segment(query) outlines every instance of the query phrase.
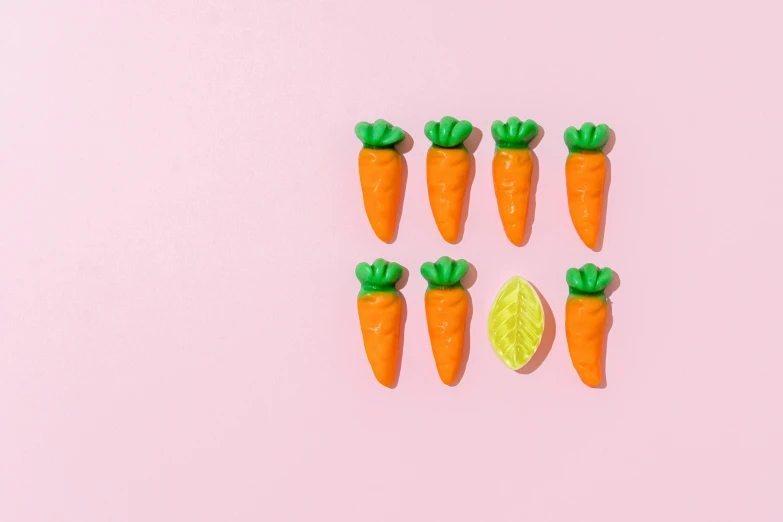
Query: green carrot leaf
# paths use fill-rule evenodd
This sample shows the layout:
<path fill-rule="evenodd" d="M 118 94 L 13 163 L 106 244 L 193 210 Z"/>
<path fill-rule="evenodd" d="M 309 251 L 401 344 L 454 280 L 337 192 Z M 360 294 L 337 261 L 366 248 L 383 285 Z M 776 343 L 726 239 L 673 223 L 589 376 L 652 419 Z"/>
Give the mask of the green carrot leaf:
<path fill-rule="evenodd" d="M 380 143 L 385 133 L 389 126 L 388 122 L 384 120 L 377 120 L 372 127 L 371 132 L 371 142 L 376 144 Z"/>
<path fill-rule="evenodd" d="M 590 147 L 595 150 L 602 150 L 608 141 L 610 137 L 610 130 L 608 126 L 604 124 L 597 126 L 593 135 Z"/>
<path fill-rule="evenodd" d="M 402 266 L 394 262 L 389 262 L 379 258 L 374 261 L 371 265 L 365 262 L 360 263 L 356 266 L 355 273 L 357 278 L 361 284 L 361 288 L 359 293 L 359 297 L 374 292 L 388 292 L 397 293 L 395 286 L 402 276 L 403 272 Z"/>
<path fill-rule="evenodd" d="M 604 290 L 611 281 L 613 277 L 613 271 L 608 267 L 600 269 L 595 265 L 591 263 L 587 263 L 579 269 L 575 268 L 570 268 L 566 274 L 566 282 L 568 283 L 570 296 L 593 296 L 605 299 Z"/>
<path fill-rule="evenodd" d="M 374 123 L 360 122 L 355 126 L 355 134 L 362 142 L 364 147 L 371 148 L 391 148 L 397 143 L 401 141 L 405 138 L 405 133 L 401 128 L 393 126 L 383 119 L 377 119 Z"/>
<path fill-rule="evenodd" d="M 370 134 L 372 126 L 369 122 L 359 122 L 355 127 L 355 133 L 358 138 L 364 143 L 370 142 Z"/>
<path fill-rule="evenodd" d="M 433 121 L 429 121 L 425 126 L 424 130 L 427 137 L 431 142 L 435 143 L 439 142 L 438 134 L 439 126 L 437 122 Z"/>
<path fill-rule="evenodd" d="M 506 125 L 500 120 L 495 120 L 491 126 L 491 133 L 496 142 L 507 141 L 508 134 Z"/>
<path fill-rule="evenodd" d="M 564 139 L 569 151 L 574 151 L 578 150 L 578 146 L 580 138 L 579 131 L 574 127 L 572 126 L 567 128 L 564 134 Z"/>
<path fill-rule="evenodd" d="M 384 285 L 394 285 L 398 281 L 399 281 L 403 274 L 403 270 L 400 264 L 394 263 L 389 263 L 386 267 L 384 276 L 382 281 Z"/>
<path fill-rule="evenodd" d="M 568 148 L 570 153 L 585 152 L 601 152 L 608 140 L 611 132 L 609 127 L 605 124 L 594 125 L 592 122 L 585 122 L 579 130 L 572 126 L 567 128 L 564 134 L 564 140 Z"/>
<path fill-rule="evenodd" d="M 430 262 L 425 262 L 421 267 L 420 271 L 422 275 L 428 282 L 440 280 L 441 278 L 436 267 L 434 263 Z"/>
<path fill-rule="evenodd" d="M 440 122 L 435 121 L 431 121 L 426 124 L 424 130 L 425 134 L 435 146 L 446 148 L 453 148 L 461 146 L 466 138 L 471 134 L 473 127 L 469 121 L 465 120 L 458 120 L 449 116 L 441 118 Z"/>
<path fill-rule="evenodd" d="M 365 262 L 361 262 L 356 266 L 355 270 L 355 274 L 358 280 L 363 284 L 368 282 L 372 280 L 373 274 L 372 268 L 369 264 Z"/>
<path fill-rule="evenodd" d="M 447 281 L 450 279 L 452 270 L 452 259 L 446 256 L 444 256 L 435 261 L 435 265 L 438 271 L 439 276 L 441 277 L 441 281 Z"/>
<path fill-rule="evenodd" d="M 584 122 L 579 132 L 581 139 L 585 142 L 588 147 L 592 142 L 593 135 L 595 131 L 595 125 L 591 122 Z"/>
<path fill-rule="evenodd" d="M 517 134 L 518 138 L 522 141 L 528 143 L 535 139 L 539 133 L 540 129 L 537 123 L 533 120 L 530 119 L 523 122 Z"/>
<path fill-rule="evenodd" d="M 455 263 L 451 276 L 452 281 L 456 284 L 462 280 L 470 269 L 470 265 L 465 259 L 460 259 Z"/>
<path fill-rule="evenodd" d="M 602 268 L 599 272 L 598 277 L 596 283 L 596 288 L 604 289 L 610 284 L 612 280 L 614 275 L 613 271 L 609 268 Z"/>
<path fill-rule="evenodd" d="M 454 118 L 449 116 L 443 117 L 440 123 L 438 136 L 441 143 L 448 144 L 451 138 L 451 134 L 458 121 Z"/>
<path fill-rule="evenodd" d="M 508 118 L 507 124 L 510 137 L 511 136 L 516 136 L 519 130 L 521 123 L 520 119 L 515 116 Z"/>
<path fill-rule="evenodd" d="M 461 120 L 456 124 L 452 130 L 451 137 L 451 147 L 456 147 L 463 144 L 463 143 L 473 131 L 473 127 L 472 123 L 466 120 Z"/>
<path fill-rule="evenodd" d="M 447 256 L 443 256 L 435 262 L 425 262 L 421 268 L 421 274 L 429 283 L 428 288 L 450 288 L 461 287 L 460 281 L 466 274 L 471 266 L 465 259 L 455 260 Z"/>
<path fill-rule="evenodd" d="M 586 288 L 595 288 L 596 283 L 598 275 L 598 268 L 594 264 L 588 263 L 582 269 L 582 274 L 584 283 Z"/>
<path fill-rule="evenodd" d="M 539 132 L 539 127 L 534 120 L 528 120 L 522 121 L 518 118 L 512 115 L 504 124 L 500 119 L 493 122 L 491 129 L 497 148 L 520 149 L 525 149 L 529 148 L 529 143 L 535 139 Z"/>
<path fill-rule="evenodd" d="M 582 288 L 584 285 L 581 273 L 577 268 L 571 268 L 567 270 L 566 276 L 566 280 L 570 288 Z"/>
<path fill-rule="evenodd" d="M 391 127 L 386 131 L 381 140 L 380 145 L 382 147 L 391 147 L 395 144 L 399 142 L 404 140 L 405 136 L 405 132 L 401 128 L 397 127 Z"/>

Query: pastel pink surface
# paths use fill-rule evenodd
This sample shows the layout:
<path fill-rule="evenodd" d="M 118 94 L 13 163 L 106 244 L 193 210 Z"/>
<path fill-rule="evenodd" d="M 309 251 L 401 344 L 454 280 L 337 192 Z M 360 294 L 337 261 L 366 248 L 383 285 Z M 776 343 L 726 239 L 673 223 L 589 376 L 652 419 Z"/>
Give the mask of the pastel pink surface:
<path fill-rule="evenodd" d="M 0 238 L 0 521 L 440 521 L 513 520 L 603 522 L 780 520 L 782 353 L 779 333 L 781 196 L 780 158 L 780 8 L 775 2 L 589 2 L 393 2 L 95 2 L 76 0 L 66 3 L 15 2 L 0 16 Z M 446 387 L 438 380 L 426 333 L 420 263 L 445 255 L 468 258 L 476 268 L 468 365 L 458 387 Z M 408 303 L 401 372 L 396 390 L 377 385 L 364 356 L 356 314 L 354 265 L 381 256 L 402 263 L 411 272 L 402 291 Z M 440 239 L 427 204 L 423 123 L 447 114 L 470 120 L 480 129 L 464 239 L 454 246 Z M 381 117 L 406 129 L 413 139 L 398 240 L 389 246 L 376 240 L 363 214 L 353 124 Z M 569 360 L 564 334 L 565 270 L 587 262 L 611 266 L 619 275 L 607 348 L 607 387 L 593 391 L 581 384 Z M 538 120 L 546 133 L 535 151 L 540 168 L 530 240 L 521 250 L 505 240 L 491 184 L 491 121 L 513 115 Z M 563 129 L 587 120 L 609 123 L 615 131 L 604 249 L 586 250 L 572 228 L 565 198 Z M 516 374 L 497 361 L 485 336 L 487 312 L 501 284 L 516 273 L 534 283 L 551 309 L 548 337 L 530 367 Z"/>

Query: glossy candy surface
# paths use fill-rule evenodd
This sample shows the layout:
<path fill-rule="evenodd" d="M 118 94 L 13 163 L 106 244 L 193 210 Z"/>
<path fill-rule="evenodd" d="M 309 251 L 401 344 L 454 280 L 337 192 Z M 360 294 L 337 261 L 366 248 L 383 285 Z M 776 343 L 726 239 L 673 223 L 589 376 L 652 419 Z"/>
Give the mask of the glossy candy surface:
<path fill-rule="evenodd" d="M 402 300 L 395 286 L 404 272 L 401 265 L 378 258 L 373 264 L 361 263 L 357 266 L 355 272 L 361 286 L 357 301 L 359 318 L 363 340 L 367 357 L 376 378 L 383 386 L 391 387 L 396 379 L 399 356 L 399 344 L 401 325 Z"/>
<path fill-rule="evenodd" d="M 439 232 L 446 241 L 453 243 L 458 240 L 465 196 L 470 169 L 470 155 L 463 143 L 473 130 L 472 124 L 465 120 L 460 121 L 446 115 L 440 122 L 430 121 L 425 125 L 425 134 L 433 142 L 427 154 L 426 167 L 428 193 L 431 209 Z"/>
<path fill-rule="evenodd" d="M 469 270 L 469 264 L 464 259 L 456 260 L 443 256 L 434 263 L 430 262 L 424 263 L 421 268 L 422 275 L 428 282 L 428 288 L 425 293 L 425 309 L 429 336 L 438 373 L 443 383 L 449 385 L 453 384 L 459 371 L 462 361 L 469 300 L 469 296 L 461 284 L 461 280 Z"/>
<path fill-rule="evenodd" d="M 496 147 L 492 165 L 494 188 L 500 216 L 506 236 L 514 245 L 521 246 L 524 241 L 528 212 L 534 160 L 528 144 L 537 136 L 539 129 L 537 124 L 532 120 L 521 121 L 518 117 L 511 117 L 506 124 L 496 119 L 491 128 Z"/>
<path fill-rule="evenodd" d="M 597 248 L 604 205 L 604 189 L 606 177 L 606 158 L 602 150 L 610 136 L 610 128 L 604 124 L 595 125 L 587 122 L 579 129 L 570 126 L 564 133 L 564 140 L 570 152 L 566 161 L 566 181 L 569 210 L 572 222 L 579 236 L 585 245 L 592 249 Z"/>
<path fill-rule="evenodd" d="M 602 382 L 603 376 L 602 360 L 605 330 L 608 314 L 608 305 L 604 290 L 613 278 L 613 271 L 609 268 L 600 269 L 591 263 L 587 263 L 580 269 L 572 268 L 567 271 L 566 278 L 569 288 L 569 295 L 566 305 L 566 337 L 573 365 L 583 383 L 591 387 L 596 387 Z"/>
<path fill-rule="evenodd" d="M 398 213 L 401 190 L 403 165 L 401 155 L 393 146 L 404 139 L 405 135 L 401 128 L 392 126 L 384 120 L 380 119 L 373 123 L 361 122 L 355 126 L 355 133 L 364 145 L 359 154 L 358 166 L 365 211 L 371 226 L 377 237 L 386 243 L 393 239 Z"/>
<path fill-rule="evenodd" d="M 508 367 L 513 370 L 517 370 L 523 367 L 530 359 L 536 351 L 542 338 L 545 326 L 543 306 L 537 293 L 530 283 L 520 276 L 515 276 L 505 283 L 499 292 L 491 309 L 488 322 L 488 331 L 490 343 L 498 358 Z"/>

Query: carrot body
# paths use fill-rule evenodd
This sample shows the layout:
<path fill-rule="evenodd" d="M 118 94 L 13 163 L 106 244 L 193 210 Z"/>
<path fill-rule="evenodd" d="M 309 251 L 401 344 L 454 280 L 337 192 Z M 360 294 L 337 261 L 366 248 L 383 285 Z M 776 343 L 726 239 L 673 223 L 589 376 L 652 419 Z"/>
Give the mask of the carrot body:
<path fill-rule="evenodd" d="M 425 294 L 425 309 L 429 335 L 438 373 L 443 383 L 449 385 L 455 382 L 462 361 L 469 302 L 469 297 L 460 280 L 468 273 L 469 265 L 465 259 L 454 260 L 444 255 L 435 262 L 425 262 L 421 268 L 421 274 L 428 282 L 428 288 Z"/>
<path fill-rule="evenodd" d="M 523 243 L 524 239 L 529 203 L 529 199 L 533 167 L 532 155 L 529 149 L 512 149 L 498 148 L 492 162 L 494 187 L 500 215 L 506 236 L 515 245 L 519 246 Z"/>
<path fill-rule="evenodd" d="M 431 209 L 440 233 L 445 240 L 454 244 L 458 239 L 463 207 L 470 169 L 470 155 L 463 144 L 474 128 L 468 120 L 458 120 L 447 115 L 439 121 L 429 121 L 424 128 L 425 134 L 433 144 L 427 152 L 426 169 L 428 192 Z"/>
<path fill-rule="evenodd" d="M 572 221 L 579 236 L 587 247 L 596 249 L 600 229 L 603 206 L 604 185 L 606 176 L 606 158 L 602 152 L 577 152 L 569 154 L 566 163 L 566 181 L 569 210 Z"/>
<path fill-rule="evenodd" d="M 357 264 L 355 272 L 361 286 L 358 296 L 358 313 L 365 351 L 375 377 L 383 386 L 392 387 L 396 378 L 400 349 L 400 339 L 402 304 L 400 295 L 395 286 L 404 273 L 401 265 L 378 258 L 371 265 L 365 262 Z"/>
<path fill-rule="evenodd" d="M 399 205 L 402 179 L 402 158 L 398 151 L 393 148 L 376 149 L 364 148 L 359 152 L 359 172 L 365 211 L 371 226 L 377 237 L 385 242 L 391 241 L 394 233 Z"/>
<path fill-rule="evenodd" d="M 566 181 L 569 210 L 572 221 L 579 236 L 585 245 L 592 249 L 597 248 L 604 204 L 604 188 L 606 176 L 606 158 L 602 150 L 611 136 L 611 129 L 605 124 L 596 125 L 587 121 L 578 129 L 572 126 L 565 130 L 564 139 L 569 151 L 566 163 Z"/>
<path fill-rule="evenodd" d="M 371 226 L 377 237 L 387 243 L 393 239 L 396 223 L 401 191 L 403 164 L 402 156 L 393 146 L 404 139 L 405 133 L 401 128 L 393 126 L 383 119 L 378 119 L 374 123 L 360 122 L 355 126 L 355 133 L 364 146 L 359 154 L 358 167 L 365 211 Z"/>
<path fill-rule="evenodd" d="M 463 205 L 470 168 L 470 159 L 468 151 L 463 148 L 445 148 L 434 146 L 428 150 L 426 163 L 427 167 L 427 180 L 430 205 L 439 231 L 446 241 L 453 243 L 457 241 L 462 214 Z"/>
<path fill-rule="evenodd" d="M 566 338 L 573 365 L 583 383 L 591 387 L 596 387 L 601 383 L 603 374 L 602 361 L 603 346 L 608 314 L 608 302 L 604 292 L 614 277 L 614 272 L 608 267 L 600 269 L 590 262 L 579 268 L 570 268 L 566 273 L 566 281 L 569 287 L 569 296 L 566 303 Z"/>
<path fill-rule="evenodd" d="M 396 293 L 388 292 L 372 292 L 358 298 L 358 312 L 365 350 L 374 375 L 378 381 L 385 386 L 389 387 L 393 385 L 396 375 L 399 356 L 399 345 L 402 305 L 401 298 Z"/>
<path fill-rule="evenodd" d="M 446 289 L 429 289 L 425 295 L 425 308 L 429 335 L 438 373 L 443 383 L 449 385 L 454 382 L 460 367 L 463 355 L 464 341 L 468 307 L 468 299 L 467 292 L 461 288 L 450 288 Z"/>
<path fill-rule="evenodd" d="M 567 300 L 566 307 L 566 335 L 569 351 L 574 367 L 583 383 L 591 387 L 598 386 L 602 380 L 602 356 L 608 304 L 603 300 L 595 297 L 572 297 Z"/>

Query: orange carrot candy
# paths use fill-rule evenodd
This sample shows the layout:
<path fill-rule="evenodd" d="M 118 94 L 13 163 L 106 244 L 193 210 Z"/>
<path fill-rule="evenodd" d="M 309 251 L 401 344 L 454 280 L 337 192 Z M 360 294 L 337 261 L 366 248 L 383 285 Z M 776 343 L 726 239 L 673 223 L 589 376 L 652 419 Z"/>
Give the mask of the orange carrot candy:
<path fill-rule="evenodd" d="M 609 268 L 598 269 L 594 264 L 588 263 L 580 269 L 572 268 L 567 271 L 566 280 L 569 286 L 569 295 L 566 306 L 566 338 L 573 365 L 583 383 L 591 387 L 598 386 L 602 380 L 602 357 L 604 337 L 608 313 L 608 305 L 604 290 L 613 278 L 613 271 Z"/>
<path fill-rule="evenodd" d="M 377 237 L 388 244 L 393 238 L 400 198 L 403 166 L 400 153 L 393 146 L 404 139 L 405 133 L 401 128 L 392 126 L 383 119 L 377 119 L 375 123 L 361 122 L 355 126 L 355 135 L 364 143 L 359 155 L 359 173 L 363 195 L 365 211 L 371 226 Z"/>
<path fill-rule="evenodd" d="M 538 134 L 539 128 L 534 120 L 521 121 L 518 117 L 512 117 L 504 124 L 500 119 L 492 123 L 491 130 L 496 146 L 493 162 L 493 180 L 499 212 L 506 236 L 515 246 L 521 246 L 524 239 L 529 203 L 532 175 L 534 163 L 529 144 Z"/>
<path fill-rule="evenodd" d="M 472 124 L 465 120 L 459 121 L 447 115 L 440 122 L 430 121 L 425 126 L 425 134 L 433 142 L 427 153 L 426 167 L 428 191 L 431 208 L 439 231 L 446 241 L 453 243 L 457 241 L 470 168 L 470 155 L 463 143 L 473 130 Z"/>
<path fill-rule="evenodd" d="M 451 385 L 455 380 L 462 361 L 469 297 L 460 282 L 469 269 L 469 263 L 463 259 L 456 261 L 444 255 L 434 263 L 426 261 L 421 268 L 421 273 L 428 282 L 428 288 L 425 294 L 425 309 L 429 334 L 434 358 L 439 376 L 444 384 Z"/>
<path fill-rule="evenodd" d="M 356 276 L 362 285 L 358 297 L 358 312 L 365 350 L 373 372 L 378 382 L 389 388 L 393 385 L 397 372 L 401 323 L 402 303 L 400 295 L 394 286 L 404 273 L 401 265 L 376 258 L 372 265 L 365 263 L 358 264 L 355 270 Z"/>
<path fill-rule="evenodd" d="M 587 122 L 578 130 L 574 127 L 569 127 L 564 134 L 564 139 L 569 151 L 566 163 L 566 175 L 567 193 L 570 215 L 579 237 L 590 249 L 596 249 L 603 210 L 604 188 L 606 173 L 606 158 L 602 150 L 610 137 L 610 128 L 604 124 L 595 125 Z"/>

